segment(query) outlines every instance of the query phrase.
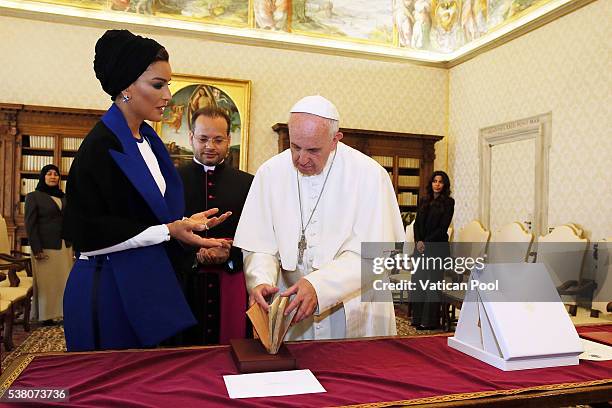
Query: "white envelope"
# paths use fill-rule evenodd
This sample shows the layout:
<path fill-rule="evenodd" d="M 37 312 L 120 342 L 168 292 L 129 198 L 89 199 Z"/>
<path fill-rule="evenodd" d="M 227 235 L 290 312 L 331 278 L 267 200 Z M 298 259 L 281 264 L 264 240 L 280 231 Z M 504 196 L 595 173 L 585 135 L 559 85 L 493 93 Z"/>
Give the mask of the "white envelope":
<path fill-rule="evenodd" d="M 258 397 L 281 396 L 326 392 L 311 371 L 307 369 L 305 370 L 297 370 L 270 372 L 222 376 L 225 382 L 229 397 L 233 399 Z"/>

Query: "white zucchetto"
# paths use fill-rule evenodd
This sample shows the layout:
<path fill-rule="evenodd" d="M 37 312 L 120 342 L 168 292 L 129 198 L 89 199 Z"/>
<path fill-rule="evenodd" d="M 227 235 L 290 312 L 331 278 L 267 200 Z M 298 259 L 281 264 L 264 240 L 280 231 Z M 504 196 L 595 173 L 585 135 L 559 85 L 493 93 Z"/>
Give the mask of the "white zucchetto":
<path fill-rule="evenodd" d="M 334 104 L 325 98 L 319 95 L 313 95 L 311 96 L 307 96 L 298 101 L 290 110 L 291 113 L 307 113 L 333 120 L 339 121 L 339 114 L 337 109 Z"/>

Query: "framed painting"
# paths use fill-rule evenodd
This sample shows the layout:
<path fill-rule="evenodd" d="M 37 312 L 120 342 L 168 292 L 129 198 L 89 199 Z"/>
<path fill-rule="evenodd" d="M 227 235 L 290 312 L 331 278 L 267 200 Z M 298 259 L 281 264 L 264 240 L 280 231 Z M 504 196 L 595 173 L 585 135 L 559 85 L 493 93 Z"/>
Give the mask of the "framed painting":
<path fill-rule="evenodd" d="M 172 97 L 165 111 L 161 122 L 155 123 L 155 129 L 166 146 L 176 166 L 182 162 L 192 160 L 192 148 L 188 138 L 191 130 L 191 117 L 195 111 L 210 105 L 216 106 L 226 110 L 231 119 L 230 132 L 231 139 L 227 163 L 233 167 L 247 172 L 249 123 L 250 93 L 251 84 L 250 80 L 237 80 L 173 74 L 169 85 Z"/>

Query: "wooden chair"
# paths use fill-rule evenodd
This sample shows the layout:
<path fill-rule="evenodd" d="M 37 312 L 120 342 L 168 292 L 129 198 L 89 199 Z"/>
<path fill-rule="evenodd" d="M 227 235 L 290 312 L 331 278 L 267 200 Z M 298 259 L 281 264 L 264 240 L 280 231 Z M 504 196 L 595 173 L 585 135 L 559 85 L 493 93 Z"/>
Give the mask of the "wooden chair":
<path fill-rule="evenodd" d="M 4 344 L 6 352 L 12 350 L 13 346 L 12 333 L 13 335 L 13 321 L 14 317 L 13 306 L 11 301 L 0 298 L 0 339 Z M 0 359 L 1 362 L 1 356 Z"/>
<path fill-rule="evenodd" d="M 492 233 L 487 252 L 487 263 L 518 263 L 527 262 L 534 239 L 534 235 L 526 230 L 521 222 L 513 222 L 502 227 L 498 230 Z"/>
<path fill-rule="evenodd" d="M 405 252 L 411 254 L 413 253 L 414 249 L 414 224 L 415 220 L 414 219 L 411 223 L 406 226 L 405 233 L 406 237 L 405 239 L 406 245 Z"/>
<path fill-rule="evenodd" d="M 599 313 L 607 313 L 612 312 L 612 302 L 609 301 L 612 299 L 612 237 L 609 237 L 594 244 L 595 272 L 595 280 L 598 286 L 593 301 L 591 315 L 593 317 L 599 317 Z"/>
<path fill-rule="evenodd" d="M 564 225 L 569 227 L 573 229 L 578 237 L 582 238 L 586 238 L 584 236 L 584 230 L 579 224 L 573 223 L 568 223 L 564 224 Z"/>
<path fill-rule="evenodd" d="M 32 261 L 28 254 L 18 251 L 11 250 L 8 237 L 8 229 L 4 218 L 0 215 L 0 264 L 9 264 L 14 265 L 17 269 L 16 276 L 0 281 L 0 289 L 5 288 L 11 288 L 18 287 L 26 291 L 27 301 L 27 307 L 23 307 L 24 313 L 27 309 L 27 316 L 24 315 L 23 319 L 24 329 L 29 332 L 30 313 L 34 291 L 33 272 Z M 7 289 L 8 295 L 10 297 L 21 295 L 22 290 L 12 289 Z"/>
<path fill-rule="evenodd" d="M 486 230 L 479 221 L 474 220 L 459 230 L 457 236 L 452 245 L 453 252 L 452 257 L 472 257 L 470 258 L 484 257 L 490 237 L 490 231 Z M 463 300 L 465 296 L 465 291 L 447 291 L 441 291 L 442 327 L 446 326 L 446 330 L 450 331 L 457 320 L 455 316 L 457 308 L 461 308 Z M 453 280 L 457 282 L 466 281 L 470 278 L 465 272 L 464 274 L 453 276 Z"/>
<path fill-rule="evenodd" d="M 15 317 L 15 308 L 22 308 L 24 311 L 24 316 L 29 316 L 29 299 L 26 292 L 23 288 L 15 287 L 2 287 L 0 290 L 0 321 L 3 327 L 2 340 L 7 351 L 12 350 L 14 346 L 12 337 L 13 331 L 13 325 Z M 0 279 L 11 281 L 17 280 L 16 272 L 21 265 L 4 263 L 0 265 Z M 28 321 L 28 330 L 29 332 L 29 318 Z"/>
<path fill-rule="evenodd" d="M 414 251 L 414 235 L 413 231 L 414 219 L 411 223 L 406 226 L 405 233 L 406 235 L 404 249 L 404 253 L 411 255 Z M 410 317 L 411 315 L 411 307 L 409 302 L 408 291 L 401 290 L 393 294 L 395 298 L 399 304 L 408 303 L 407 316 Z M 405 271 L 402 270 L 397 273 L 391 274 L 389 277 L 390 282 L 397 283 L 403 280 L 411 280 L 412 275 L 409 270 Z"/>
<path fill-rule="evenodd" d="M 586 300 L 590 303 L 593 299 L 594 292 L 597 286 L 594 280 L 582 278 L 582 271 L 588 243 L 588 239 L 580 237 L 574 226 L 562 225 L 553 229 L 549 234 L 539 237 L 537 248 L 537 261 L 545 264 L 550 273 L 557 290 L 561 296 L 573 297 L 575 301 L 567 302 L 570 314 L 575 316 L 577 312 L 577 300 Z"/>
<path fill-rule="evenodd" d="M 10 249 L 10 245 L 7 225 L 5 220 L 0 214 L 0 263 L 18 263 L 23 265 L 22 269 L 18 272 L 19 276 L 31 278 L 33 275 L 30 255 L 24 252 L 13 250 Z"/>
<path fill-rule="evenodd" d="M 0 298 L 0 340 L 4 343 L 6 352 L 8 351 L 13 347 L 12 336 L 12 328 L 13 318 L 12 303 L 9 301 Z M 0 349 L 0 362 L 2 361 L 2 357 L 1 348 Z M 0 364 L 0 374 L 2 373 L 2 369 Z"/>

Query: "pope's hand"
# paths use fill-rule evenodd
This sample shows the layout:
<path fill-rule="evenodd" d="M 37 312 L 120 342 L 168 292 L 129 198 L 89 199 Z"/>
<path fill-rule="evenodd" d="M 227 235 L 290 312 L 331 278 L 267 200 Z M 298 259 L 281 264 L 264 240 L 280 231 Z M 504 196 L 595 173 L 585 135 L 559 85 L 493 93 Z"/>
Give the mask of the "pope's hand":
<path fill-rule="evenodd" d="M 416 248 L 419 253 L 424 253 L 425 249 L 425 245 L 423 241 L 418 241 L 416 245 Z"/>
<path fill-rule="evenodd" d="M 318 300 L 316 292 L 313 286 L 307 279 L 301 278 L 298 282 L 282 293 L 281 296 L 289 296 L 297 294 L 285 310 L 285 315 L 290 314 L 294 309 L 298 308 L 293 320 L 295 324 L 310 316 L 314 313 L 318 304 Z"/>
<path fill-rule="evenodd" d="M 249 307 L 253 305 L 254 303 L 258 303 L 265 311 L 269 311 L 269 306 L 266 300 L 266 298 L 278 292 L 280 289 L 269 284 L 260 284 L 251 290 L 249 298 Z"/>

